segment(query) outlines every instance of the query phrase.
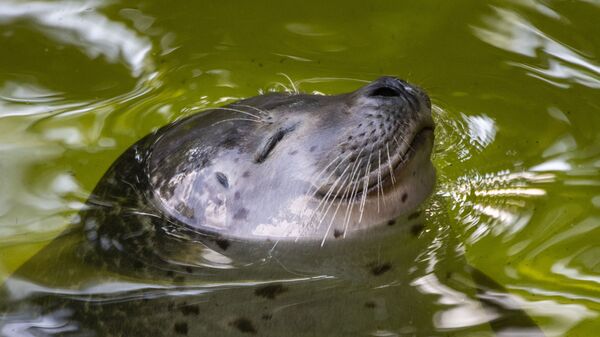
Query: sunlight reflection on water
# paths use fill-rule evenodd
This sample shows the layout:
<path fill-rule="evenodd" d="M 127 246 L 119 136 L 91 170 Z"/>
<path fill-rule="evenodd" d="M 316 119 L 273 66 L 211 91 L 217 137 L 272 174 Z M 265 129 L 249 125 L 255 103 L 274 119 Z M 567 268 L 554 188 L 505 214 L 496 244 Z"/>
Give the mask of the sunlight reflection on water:
<path fill-rule="evenodd" d="M 32 20 L 38 28 L 50 37 L 62 43 L 74 45 L 80 47 L 91 59 L 100 55 L 104 56 L 109 62 L 116 63 L 123 59 L 130 69 L 134 77 L 140 76 L 142 72 L 152 68 L 151 63 L 147 56 L 152 47 L 149 39 L 131 30 L 121 23 L 112 21 L 95 10 L 104 3 L 99 1 L 73 2 L 69 1 L 53 2 L 21 2 L 3 1 L 0 5 L 0 23 L 5 24 L 18 20 Z"/>
<path fill-rule="evenodd" d="M 593 57 L 586 57 L 585 53 L 576 50 L 553 38 L 515 11 L 498 7 L 493 7 L 495 15 L 484 17 L 482 26 L 473 26 L 472 28 L 476 36 L 496 47 L 525 56 L 529 57 L 532 63 L 525 63 L 510 61 L 506 63 L 515 66 L 520 67 L 527 71 L 528 75 L 545 81 L 551 84 L 564 88 L 568 88 L 572 82 L 593 88 L 600 88 L 600 67 L 596 63 Z"/>

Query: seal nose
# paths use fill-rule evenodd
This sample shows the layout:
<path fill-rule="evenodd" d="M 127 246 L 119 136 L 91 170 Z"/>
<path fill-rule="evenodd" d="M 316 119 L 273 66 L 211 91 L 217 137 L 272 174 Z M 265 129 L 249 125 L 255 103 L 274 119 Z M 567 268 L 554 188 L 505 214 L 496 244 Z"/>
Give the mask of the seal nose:
<path fill-rule="evenodd" d="M 431 104 L 428 95 L 417 87 L 397 78 L 389 76 L 384 76 L 367 85 L 360 90 L 361 96 L 388 104 L 398 104 L 407 105 L 414 111 L 419 111 L 422 105 L 431 109 Z"/>
<path fill-rule="evenodd" d="M 391 98 L 402 97 L 410 96 L 414 89 L 407 83 L 403 81 L 393 77 L 387 77 L 387 76 L 378 79 L 368 86 L 369 88 L 366 93 L 367 97 L 379 98 L 383 98 L 387 97 Z"/>
<path fill-rule="evenodd" d="M 390 87 L 381 87 L 375 89 L 367 95 L 370 97 L 399 97 L 400 93 L 395 89 Z"/>

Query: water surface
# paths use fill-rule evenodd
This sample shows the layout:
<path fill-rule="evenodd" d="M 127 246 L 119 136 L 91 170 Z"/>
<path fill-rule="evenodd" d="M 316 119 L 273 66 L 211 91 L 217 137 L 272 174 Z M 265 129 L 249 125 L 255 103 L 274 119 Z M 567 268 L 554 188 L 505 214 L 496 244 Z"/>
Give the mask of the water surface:
<path fill-rule="evenodd" d="M 4 1 L 0 3 L 0 262 L 0 279 L 4 279 L 60 233 L 74 218 L 100 177 L 121 152 L 141 137 L 167 123 L 200 110 L 269 91 L 299 91 L 331 94 L 350 91 L 382 75 L 395 75 L 425 88 L 433 98 L 437 128 L 434 162 L 438 170 L 438 188 L 426 206 L 426 233 L 446 246 L 445 237 L 456 238 L 456 252 L 508 290 L 548 336 L 593 336 L 600 327 L 600 64 L 599 3 L 595 1 L 452 1 L 393 2 L 382 4 L 341 1 L 304 2 L 288 6 L 266 2 L 112 1 Z M 432 318 L 432 329 L 442 334 L 466 334 L 482 323 L 439 315 Z M 440 269 L 444 258 L 433 259 L 436 246 L 424 247 L 419 262 Z M 364 335 L 410 335 L 414 330 L 382 328 Z M 403 325 L 384 317 L 392 328 Z M 312 281 L 297 281 L 311 289 Z"/>

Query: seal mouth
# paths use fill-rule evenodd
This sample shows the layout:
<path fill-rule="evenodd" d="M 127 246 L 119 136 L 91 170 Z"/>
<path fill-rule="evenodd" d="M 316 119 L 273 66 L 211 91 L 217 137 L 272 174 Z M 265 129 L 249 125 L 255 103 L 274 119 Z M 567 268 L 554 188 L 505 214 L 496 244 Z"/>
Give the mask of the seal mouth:
<path fill-rule="evenodd" d="M 387 152 L 387 148 L 379 155 L 385 156 L 386 160 L 381 159 L 377 166 L 362 177 L 355 180 L 339 190 L 335 195 L 331 195 L 331 187 L 326 188 L 325 191 L 320 190 L 315 194 L 322 198 L 344 200 L 349 192 L 360 200 L 359 196 L 363 194 L 382 193 L 391 186 L 394 186 L 403 173 L 405 168 L 410 164 L 420 148 L 429 139 L 433 139 L 433 136 L 435 127 L 432 121 L 424 121 L 409 138 L 410 142 L 405 139 L 401 140 L 404 145 L 396 147 L 393 152 Z M 348 190 L 345 194 L 342 192 Z"/>
<path fill-rule="evenodd" d="M 428 123 L 421 126 L 412 136 L 410 142 L 406 142 L 408 146 L 398 149 L 394 154 L 390 153 L 390 157 L 389 161 L 382 162 L 378 167 L 368 173 L 368 183 L 366 189 L 361 187 L 360 192 L 365 191 L 367 194 L 376 193 L 379 188 L 385 189 L 390 185 L 394 185 L 396 180 L 400 174 L 411 162 L 417 152 L 427 139 L 433 137 L 435 127 L 432 123 Z"/>

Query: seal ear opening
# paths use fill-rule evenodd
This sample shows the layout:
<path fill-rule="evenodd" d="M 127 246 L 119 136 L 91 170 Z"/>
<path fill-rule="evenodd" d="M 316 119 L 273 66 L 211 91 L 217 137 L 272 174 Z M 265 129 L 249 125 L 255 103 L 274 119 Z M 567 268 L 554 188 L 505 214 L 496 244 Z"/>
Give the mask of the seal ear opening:
<path fill-rule="evenodd" d="M 270 153 L 275 147 L 284 137 L 287 134 L 295 129 L 295 125 L 291 127 L 278 129 L 275 133 L 267 138 L 260 147 L 260 150 L 256 153 L 255 158 L 255 163 L 260 163 L 264 162 Z"/>

